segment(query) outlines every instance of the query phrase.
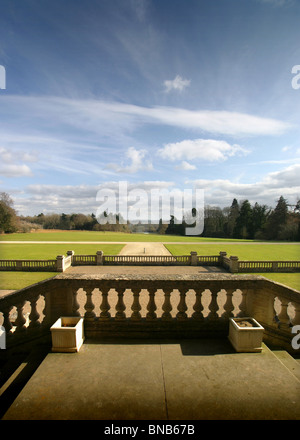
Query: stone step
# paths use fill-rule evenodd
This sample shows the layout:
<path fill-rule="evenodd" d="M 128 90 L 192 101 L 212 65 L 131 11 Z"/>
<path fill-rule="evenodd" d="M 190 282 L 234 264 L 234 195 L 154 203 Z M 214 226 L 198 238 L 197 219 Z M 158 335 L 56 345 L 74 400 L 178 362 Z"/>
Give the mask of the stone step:
<path fill-rule="evenodd" d="M 290 372 L 300 383 L 300 362 L 293 358 L 289 353 L 284 350 L 273 350 L 272 352 L 276 357 Z"/>

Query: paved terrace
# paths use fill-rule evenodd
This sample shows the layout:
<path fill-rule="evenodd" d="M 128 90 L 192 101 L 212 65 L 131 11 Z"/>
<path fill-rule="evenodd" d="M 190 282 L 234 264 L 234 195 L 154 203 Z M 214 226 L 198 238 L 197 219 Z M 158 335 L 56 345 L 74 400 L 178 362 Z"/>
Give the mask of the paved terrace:
<path fill-rule="evenodd" d="M 86 340 L 78 353 L 48 353 L 44 359 L 3 417 L 4 420 L 60 420 L 227 420 L 267 420 L 300 419 L 300 363 L 284 351 L 271 351 L 264 343 L 262 353 L 236 353 L 227 339 L 176 340 L 172 341 L 100 340 Z M 155 267 L 155 273 L 179 273 L 220 272 L 220 268 L 178 267 Z M 154 267 L 107 267 L 104 272 L 115 273 L 153 273 Z M 104 267 L 72 267 L 66 272 L 77 273 L 103 273 Z"/>
<path fill-rule="evenodd" d="M 98 342 L 86 340 L 78 353 L 49 353 L 4 416 L 3 420 L 30 420 L 34 419 L 53 420 L 198 420 L 300 419 L 300 364 L 284 351 L 272 352 L 264 345 L 261 353 L 235 353 L 227 339 L 215 340 L 195 340 L 140 342 L 131 340 Z"/>

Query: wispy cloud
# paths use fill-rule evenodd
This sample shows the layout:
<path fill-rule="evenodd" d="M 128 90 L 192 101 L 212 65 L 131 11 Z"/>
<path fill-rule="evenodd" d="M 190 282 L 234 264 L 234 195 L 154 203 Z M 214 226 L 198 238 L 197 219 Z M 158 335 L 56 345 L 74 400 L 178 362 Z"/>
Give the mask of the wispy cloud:
<path fill-rule="evenodd" d="M 178 91 L 182 91 L 187 87 L 190 85 L 191 81 L 186 79 L 184 79 L 180 76 L 178 75 L 172 80 L 168 80 L 164 81 L 165 91 L 168 93 L 173 90 Z"/>

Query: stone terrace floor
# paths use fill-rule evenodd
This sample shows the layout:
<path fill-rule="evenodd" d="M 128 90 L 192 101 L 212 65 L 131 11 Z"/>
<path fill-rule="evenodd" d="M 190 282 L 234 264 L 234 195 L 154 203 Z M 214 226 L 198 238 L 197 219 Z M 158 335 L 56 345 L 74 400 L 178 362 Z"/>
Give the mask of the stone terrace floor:
<path fill-rule="evenodd" d="M 115 340 L 103 342 L 86 340 L 78 353 L 49 353 L 20 393 L 4 416 L 3 420 L 30 420 L 34 419 L 56 420 L 219 420 L 300 419 L 300 364 L 284 351 L 273 352 L 264 345 L 261 353 L 235 353 L 228 340 L 204 340 L 158 341 L 141 342 L 129 340 L 119 341 Z"/>

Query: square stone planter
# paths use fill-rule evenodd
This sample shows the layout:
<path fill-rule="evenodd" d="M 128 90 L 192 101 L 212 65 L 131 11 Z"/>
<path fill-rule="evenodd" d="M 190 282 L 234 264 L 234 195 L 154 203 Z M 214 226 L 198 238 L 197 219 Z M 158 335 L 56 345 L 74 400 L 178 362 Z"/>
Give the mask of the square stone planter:
<path fill-rule="evenodd" d="M 229 323 L 229 334 L 228 338 L 234 348 L 238 352 L 261 352 L 262 348 L 262 344 L 264 329 L 254 318 L 248 317 L 243 318 L 230 318 Z"/>
<path fill-rule="evenodd" d="M 54 323 L 50 329 L 52 338 L 52 352 L 78 352 L 84 340 L 84 335 L 83 318 L 77 317 L 61 317 Z"/>

